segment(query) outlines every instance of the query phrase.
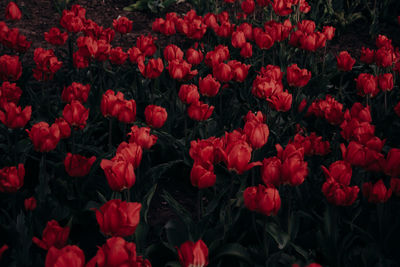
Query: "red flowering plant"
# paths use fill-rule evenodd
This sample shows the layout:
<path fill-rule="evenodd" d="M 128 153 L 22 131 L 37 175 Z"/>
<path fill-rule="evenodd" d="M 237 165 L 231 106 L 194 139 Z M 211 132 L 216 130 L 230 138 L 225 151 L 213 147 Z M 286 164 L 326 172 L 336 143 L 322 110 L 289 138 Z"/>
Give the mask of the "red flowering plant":
<path fill-rule="evenodd" d="M 399 207 L 400 183 L 400 102 L 399 91 L 400 57 L 398 39 L 376 34 L 375 45 L 343 46 L 343 28 L 332 20 L 331 13 L 341 10 L 329 3 L 318 5 L 315 1 L 291 0 L 192 1 L 194 9 L 157 15 L 146 25 L 138 23 L 142 18 L 125 10 L 101 24 L 78 0 L 61 11 L 55 23 L 36 30 L 39 43 L 23 27 L 30 17 L 26 12 L 30 4 L 3 3 L 4 22 L 0 22 L 0 160 L 0 243 L 0 266 L 187 266 L 303 266 L 392 265 L 400 260 L 397 252 L 399 223 L 395 212 Z"/>

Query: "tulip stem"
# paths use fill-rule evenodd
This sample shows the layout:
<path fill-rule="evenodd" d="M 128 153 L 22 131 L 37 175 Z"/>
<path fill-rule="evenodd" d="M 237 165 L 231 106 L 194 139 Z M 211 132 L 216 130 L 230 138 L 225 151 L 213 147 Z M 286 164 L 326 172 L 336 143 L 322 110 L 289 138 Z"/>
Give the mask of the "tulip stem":
<path fill-rule="evenodd" d="M 109 127 L 108 138 L 108 142 L 109 152 L 111 152 L 112 148 L 112 119 L 113 118 L 109 117 Z"/>
<path fill-rule="evenodd" d="M 386 115 L 387 112 L 387 91 L 384 91 L 384 109 Z"/>
<path fill-rule="evenodd" d="M 200 221 L 202 217 L 202 211 L 203 207 L 201 206 L 203 206 L 202 201 L 202 190 L 200 189 L 198 190 L 197 207 L 198 217 L 198 221 Z"/>

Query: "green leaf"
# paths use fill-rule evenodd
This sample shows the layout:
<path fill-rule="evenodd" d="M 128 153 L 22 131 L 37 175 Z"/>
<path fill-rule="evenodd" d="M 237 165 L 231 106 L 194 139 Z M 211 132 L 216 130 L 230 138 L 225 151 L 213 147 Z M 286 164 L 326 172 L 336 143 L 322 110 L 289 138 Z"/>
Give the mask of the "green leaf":
<path fill-rule="evenodd" d="M 273 223 L 269 223 L 266 225 L 266 229 L 267 233 L 271 235 L 278 245 L 278 248 L 281 249 L 285 248 L 288 243 L 290 240 L 290 236 L 280 228 L 277 224 Z"/>
<path fill-rule="evenodd" d="M 155 192 L 157 188 L 157 184 L 154 184 L 151 188 L 147 193 L 144 198 L 145 202 L 143 203 L 144 217 L 145 222 L 148 223 L 147 215 L 148 215 L 150 204 Z"/>
<path fill-rule="evenodd" d="M 247 253 L 247 249 L 238 243 L 229 243 L 222 247 L 216 254 L 212 259 L 213 260 L 223 257 L 227 256 L 231 257 L 235 257 L 250 264 L 253 264 L 250 256 L 248 252 Z"/>
<path fill-rule="evenodd" d="M 191 226 L 193 223 L 193 221 L 191 213 L 178 202 L 165 190 L 163 190 L 163 194 L 161 195 L 166 202 L 167 200 L 167 202 L 178 216 L 184 221 L 187 226 Z"/>

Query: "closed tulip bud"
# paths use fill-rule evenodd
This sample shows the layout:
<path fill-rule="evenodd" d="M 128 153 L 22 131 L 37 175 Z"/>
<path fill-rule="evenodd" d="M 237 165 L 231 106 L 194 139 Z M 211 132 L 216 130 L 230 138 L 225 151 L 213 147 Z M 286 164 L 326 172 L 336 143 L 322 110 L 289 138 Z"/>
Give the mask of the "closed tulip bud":
<path fill-rule="evenodd" d="M 144 149 L 150 149 L 157 141 L 158 137 L 155 135 L 150 134 L 150 128 L 146 127 L 140 127 L 140 128 L 136 125 L 135 125 L 131 127 L 131 132 L 127 134 L 130 136 L 129 142 L 131 143 L 135 143 L 142 147 Z"/>
<path fill-rule="evenodd" d="M 152 267 L 149 261 L 137 255 L 136 251 L 136 247 L 135 243 L 127 242 L 123 238 L 119 237 L 110 237 L 103 246 L 99 247 L 96 255 L 87 263 L 86 267 L 111 267 L 124 266 L 147 267 Z"/>
<path fill-rule="evenodd" d="M 212 97 L 218 94 L 221 85 L 216 79 L 215 80 L 211 74 L 209 74 L 204 78 L 199 77 L 199 89 L 201 94 L 207 96 Z"/>
<path fill-rule="evenodd" d="M 51 247 L 48 251 L 45 262 L 45 267 L 53 267 L 57 266 L 58 267 L 85 267 L 85 256 L 82 250 L 78 247 L 74 245 L 69 245 L 59 249 L 55 247 Z"/>
<path fill-rule="evenodd" d="M 62 100 L 68 103 L 70 103 L 74 100 L 76 100 L 82 103 L 84 103 L 87 101 L 90 90 L 90 84 L 84 85 L 80 83 L 74 82 L 69 86 L 68 87 L 64 87 L 63 91 L 61 95 Z"/>
<path fill-rule="evenodd" d="M 118 199 L 114 199 L 109 201 L 95 211 L 96 213 L 96 218 L 99 225 L 100 229 L 105 235 L 110 236 L 119 236 L 124 237 L 133 235 L 139 223 L 140 219 L 140 214 L 141 204 L 136 202 L 130 202 L 122 201 Z"/>
<path fill-rule="evenodd" d="M 95 156 L 88 158 L 78 154 L 75 154 L 67 153 L 67 155 L 65 159 L 64 158 L 64 163 L 65 169 L 69 176 L 74 177 L 82 177 L 87 175 L 90 171 L 91 167 L 96 160 Z"/>
<path fill-rule="evenodd" d="M 31 130 L 26 130 L 33 144 L 36 151 L 43 152 L 48 152 L 56 148 L 57 145 L 61 138 L 60 129 L 57 124 L 53 124 L 50 128 L 48 123 L 44 122 L 39 122 L 32 126 Z"/>
<path fill-rule="evenodd" d="M 20 20 L 22 16 L 22 14 L 18 6 L 13 2 L 9 2 L 7 6 L 6 7 L 6 11 L 5 15 L 6 19 L 13 20 Z"/>
<path fill-rule="evenodd" d="M 278 186 L 282 184 L 281 177 L 281 166 L 282 164 L 280 159 L 276 157 L 271 157 L 263 160 L 263 164 L 261 168 L 261 177 L 264 184 L 268 186 L 271 185 Z"/>
<path fill-rule="evenodd" d="M 391 188 L 387 189 L 381 178 L 379 181 L 374 184 L 371 182 L 367 182 L 362 185 L 363 193 L 364 197 L 371 203 L 383 203 L 387 201 L 390 197 L 392 194 L 392 190 Z"/>
<path fill-rule="evenodd" d="M 6 192 L 13 193 L 17 191 L 22 187 L 24 183 L 25 169 L 23 164 L 18 164 L 18 166 L 6 167 L 0 169 L 0 192 Z"/>
<path fill-rule="evenodd" d="M 11 102 L 5 102 L 2 106 L 0 110 L 0 120 L 3 124 L 9 128 L 13 129 L 20 128 L 24 128 L 27 123 L 30 120 L 32 112 L 32 107 L 30 106 L 25 107 L 22 111 L 21 107 Z"/>
<path fill-rule="evenodd" d="M 2 55 L 0 58 L 0 79 L 3 80 L 15 81 L 19 79 L 22 74 L 22 65 L 20 61 L 18 56 Z"/>
<path fill-rule="evenodd" d="M 163 54 L 164 56 L 164 60 L 169 61 L 175 60 L 176 59 L 180 61 L 182 61 L 184 56 L 184 54 L 182 50 L 177 46 L 173 44 L 170 44 L 164 48 Z"/>
<path fill-rule="evenodd" d="M 36 197 L 29 197 L 31 198 L 26 198 L 24 201 L 24 206 L 26 211 L 31 211 L 35 210 L 37 206 L 37 202 L 35 198 Z"/>
<path fill-rule="evenodd" d="M 211 116 L 214 109 L 214 106 L 211 106 L 201 101 L 199 101 L 191 103 L 187 110 L 188 114 L 189 117 L 194 120 L 198 121 L 202 121 L 206 120 Z"/>
<path fill-rule="evenodd" d="M 306 69 L 301 69 L 296 65 L 298 64 L 293 64 L 287 68 L 287 79 L 289 86 L 299 87 L 303 87 L 308 83 L 311 78 L 311 72 Z"/>
<path fill-rule="evenodd" d="M 359 192 L 359 188 L 356 186 L 351 187 L 340 183 L 334 179 L 332 178 L 328 178 L 326 182 L 324 183 L 322 187 L 322 191 L 327 199 L 329 203 L 331 203 L 338 206 L 349 206 L 353 204 L 357 198 Z"/>
<path fill-rule="evenodd" d="M 208 249 L 206 245 L 202 240 L 198 240 L 197 242 L 187 241 L 182 244 L 181 245 L 178 250 L 178 254 L 180 262 L 182 267 L 203 267 L 207 266 L 209 262 L 208 259 Z"/>
<path fill-rule="evenodd" d="M 269 135 L 269 129 L 267 125 L 263 123 L 258 123 L 253 121 L 250 121 L 246 122 L 243 129 L 245 134 L 246 134 L 248 143 L 250 144 L 253 149 L 257 149 L 260 148 L 265 145 L 268 139 Z"/>
<path fill-rule="evenodd" d="M 360 61 L 361 61 L 367 64 L 372 64 L 374 62 L 375 58 L 375 51 L 368 48 L 362 47 L 361 52 Z"/>
<path fill-rule="evenodd" d="M 33 243 L 34 243 L 41 248 L 45 250 L 49 250 L 52 247 L 58 248 L 62 248 L 66 245 L 70 231 L 70 229 L 68 226 L 64 227 L 64 228 L 60 226 L 58 222 L 54 220 L 50 220 L 52 221 L 48 221 L 46 226 L 42 234 L 42 240 L 41 240 L 36 237 L 31 238 Z"/>
<path fill-rule="evenodd" d="M 188 48 L 190 49 L 186 50 L 186 58 L 188 62 L 189 63 L 193 65 L 197 65 L 201 63 L 202 62 L 204 57 L 202 52 L 200 50 L 196 50 L 192 48 Z"/>
<path fill-rule="evenodd" d="M 100 164 L 100 165 L 104 172 L 111 190 L 118 192 L 122 191 L 122 190 L 131 188 L 135 184 L 136 178 L 134 171 L 133 165 L 129 162 L 123 160 L 115 161 L 111 160 L 103 159 Z"/>
<path fill-rule="evenodd" d="M 355 59 L 352 58 L 350 54 L 346 51 L 341 51 L 337 57 L 336 55 L 337 62 L 337 66 L 339 70 L 344 71 L 350 71 L 355 63 Z"/>
<path fill-rule="evenodd" d="M 144 111 L 146 122 L 147 124 L 154 128 L 161 128 L 164 124 L 167 119 L 168 114 L 167 113 L 166 109 L 160 106 L 152 105 L 148 105 L 145 109 L 145 113 Z"/>
<path fill-rule="evenodd" d="M 79 102 L 75 100 L 74 100 L 69 104 L 67 104 L 64 108 L 63 113 L 63 117 L 69 124 L 71 126 L 81 129 L 85 128 L 87 119 L 88 119 L 89 113 L 89 109 L 87 109 Z"/>
<path fill-rule="evenodd" d="M 262 185 L 261 185 L 246 188 L 243 193 L 245 206 L 250 210 L 258 212 L 263 214 L 267 216 L 276 215 L 281 207 L 281 201 L 280 197 L 279 192 L 276 188 L 269 188 Z"/>
<path fill-rule="evenodd" d="M 218 81 L 223 82 L 228 82 L 232 79 L 234 75 L 232 71 L 232 68 L 227 64 L 223 63 L 219 63 L 218 65 L 213 66 L 213 75 Z"/>
<path fill-rule="evenodd" d="M 201 189 L 214 186 L 214 185 L 216 181 L 216 176 L 214 173 L 214 169 L 213 165 L 209 162 L 204 162 L 200 164 L 195 163 L 192 168 L 190 176 L 191 181 L 192 185 Z"/>
<path fill-rule="evenodd" d="M 378 76 L 378 82 L 379 88 L 383 91 L 391 91 L 393 88 L 393 77 L 392 73 L 386 73 Z"/>
<path fill-rule="evenodd" d="M 195 103 L 195 102 L 199 101 L 200 96 L 198 90 L 197 86 L 192 84 L 185 84 L 181 85 L 178 95 L 181 101 L 187 104 Z"/>
<path fill-rule="evenodd" d="M 124 34 L 128 33 L 132 31 L 133 22 L 126 17 L 118 17 L 117 19 L 113 20 L 113 27 L 115 30 L 116 31 L 122 34 Z"/>

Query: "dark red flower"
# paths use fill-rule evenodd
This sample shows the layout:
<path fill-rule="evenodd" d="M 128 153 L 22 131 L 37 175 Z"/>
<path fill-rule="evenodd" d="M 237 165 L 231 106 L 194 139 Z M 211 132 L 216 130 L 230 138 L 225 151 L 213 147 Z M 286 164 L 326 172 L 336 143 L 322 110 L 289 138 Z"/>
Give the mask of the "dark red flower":
<path fill-rule="evenodd" d="M 127 53 L 123 51 L 121 47 L 111 48 L 109 55 L 110 62 L 117 65 L 123 65 L 127 59 L 128 58 L 128 54 Z"/>
<path fill-rule="evenodd" d="M 178 95 L 181 101 L 187 104 L 198 102 L 200 97 L 197 86 L 193 84 L 184 84 L 182 85 L 181 86 Z"/>
<path fill-rule="evenodd" d="M 214 109 L 214 106 L 211 106 L 201 101 L 195 101 L 197 102 L 192 102 L 188 108 L 187 112 L 189 117 L 194 120 L 201 121 L 206 120 L 211 116 Z"/>
<path fill-rule="evenodd" d="M 27 106 L 23 109 L 12 102 L 6 102 L 0 106 L 0 120 L 3 124 L 9 128 L 15 129 L 16 128 L 24 128 L 27 123 L 30 120 L 32 112 L 32 108 L 31 106 Z"/>
<path fill-rule="evenodd" d="M 61 95 L 62 100 L 68 103 L 70 103 L 74 100 L 84 103 L 87 101 L 90 90 L 90 84 L 84 85 L 80 83 L 74 82 L 66 88 L 65 86 Z"/>
<path fill-rule="evenodd" d="M 144 112 L 147 124 L 154 128 L 161 128 L 164 124 L 167 119 L 168 114 L 167 113 L 166 109 L 162 107 L 154 105 L 149 105 L 145 108 L 145 112 Z"/>
<path fill-rule="evenodd" d="M 311 72 L 306 69 L 301 69 L 296 65 L 298 64 L 293 64 L 287 68 L 287 79 L 289 86 L 299 87 L 303 87 L 308 83 L 311 78 Z"/>
<path fill-rule="evenodd" d="M 182 267 L 189 267 L 193 266 L 199 267 L 203 267 L 207 266 L 209 262 L 208 259 L 208 248 L 204 242 L 201 239 L 196 242 L 188 241 L 187 241 L 182 244 L 178 250 L 178 254 L 180 262 Z"/>
<path fill-rule="evenodd" d="M 142 147 L 144 149 L 150 149 L 157 141 L 158 137 L 155 135 L 150 134 L 150 128 L 148 127 L 140 127 L 140 128 L 136 125 L 135 125 L 131 127 L 131 132 L 127 135 L 130 136 L 129 142 L 131 143 L 135 143 Z"/>
<path fill-rule="evenodd" d="M 25 210 L 30 211 L 31 211 L 35 210 L 37 206 L 37 202 L 35 198 L 35 197 L 31 196 L 33 197 L 27 198 L 24 200 L 24 204 Z"/>
<path fill-rule="evenodd" d="M 129 189 L 135 184 L 136 178 L 134 171 L 133 165 L 129 162 L 122 159 L 120 160 L 111 160 L 103 159 L 100 164 L 101 168 L 103 169 L 110 187 L 113 191 L 117 191 L 119 192 L 125 189 Z"/>
<path fill-rule="evenodd" d="M 216 176 L 214 173 L 214 166 L 209 162 L 208 161 L 201 163 L 202 164 L 196 163 L 194 164 L 191 171 L 190 178 L 192 185 L 201 189 L 214 186 L 214 185 L 216 181 Z"/>
<path fill-rule="evenodd" d="M 17 191 L 22 187 L 24 183 L 25 169 L 23 164 L 18 164 L 18 166 L 6 167 L 0 169 L 0 192 L 6 192 L 13 193 Z"/>
<path fill-rule="evenodd" d="M 79 101 L 75 100 L 74 100 L 69 104 L 67 104 L 64 108 L 63 113 L 63 117 L 69 124 L 71 126 L 81 129 L 85 128 L 89 114 L 89 109 L 86 109 Z"/>
<path fill-rule="evenodd" d="M 337 66 L 339 70 L 344 71 L 351 71 L 352 68 L 355 63 L 355 59 L 352 58 L 350 54 L 346 51 L 341 51 L 337 57 L 336 55 L 337 62 Z"/>
<path fill-rule="evenodd" d="M 53 27 L 49 30 L 50 31 L 44 33 L 44 37 L 47 42 L 54 45 L 58 45 L 59 46 L 64 45 L 68 38 L 68 34 L 65 32 L 61 32 L 59 28 Z"/>
<path fill-rule="evenodd" d="M 118 17 L 117 19 L 113 20 L 113 26 L 116 31 L 122 34 L 124 34 L 128 33 L 132 31 L 133 22 L 126 17 Z"/>
<path fill-rule="evenodd" d="M 6 19 L 13 20 L 20 20 L 22 16 L 22 14 L 19 8 L 16 3 L 15 3 L 11 1 L 11 3 L 10 1 L 6 7 L 6 10 L 5 15 Z"/>
<path fill-rule="evenodd" d="M 56 267 L 54 266 L 61 267 L 85 267 L 85 256 L 82 250 L 78 247 L 74 245 L 69 245 L 59 249 L 55 247 L 51 247 L 48 251 L 45 262 L 45 267 Z"/>
<path fill-rule="evenodd" d="M 363 194 L 364 196 L 368 201 L 368 202 L 375 203 L 383 203 L 387 201 L 390 197 L 392 194 L 392 190 L 391 188 L 387 189 L 381 178 L 379 181 L 373 184 L 372 182 L 367 182 L 362 185 Z"/>
<path fill-rule="evenodd" d="M 48 221 L 46 226 L 42 234 L 42 240 L 38 239 L 37 237 L 33 237 L 32 240 L 36 245 L 45 250 L 49 250 L 52 247 L 58 248 L 62 248 L 66 245 L 68 238 L 70 230 L 69 226 L 64 227 L 64 228 L 60 226 L 58 222 L 54 220 L 50 220 L 52 221 Z"/>
<path fill-rule="evenodd" d="M 2 55 L 0 58 L 0 79 L 4 81 L 15 81 L 19 79 L 22 74 L 22 66 L 18 56 Z"/>
<path fill-rule="evenodd" d="M 280 197 L 279 192 L 276 188 L 270 187 L 266 187 L 260 184 L 261 185 L 246 188 L 243 194 L 245 207 L 246 206 L 249 210 L 258 212 L 263 214 L 267 216 L 276 215 L 281 207 L 281 201 Z"/>
<path fill-rule="evenodd" d="M 44 122 L 39 122 L 32 126 L 31 130 L 26 130 L 33 144 L 36 151 L 43 152 L 48 152 L 55 149 L 61 137 L 60 133 L 60 129 L 57 124 L 54 124 L 50 127 L 48 123 Z"/>
<path fill-rule="evenodd" d="M 64 163 L 65 169 L 69 176 L 76 177 L 82 177 L 87 175 L 90 171 L 91 167 L 96 160 L 95 156 L 88 158 L 78 154 L 67 153 L 67 155 L 65 159 L 64 158 Z"/>

